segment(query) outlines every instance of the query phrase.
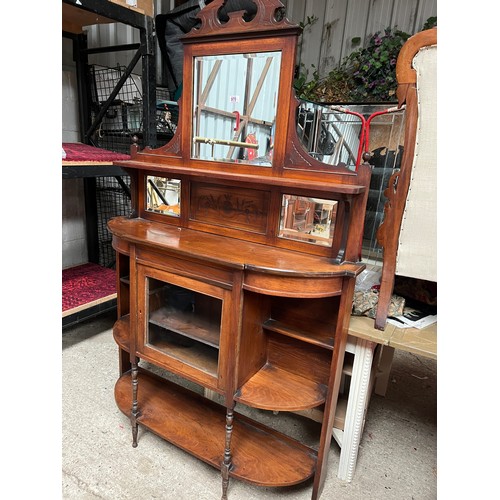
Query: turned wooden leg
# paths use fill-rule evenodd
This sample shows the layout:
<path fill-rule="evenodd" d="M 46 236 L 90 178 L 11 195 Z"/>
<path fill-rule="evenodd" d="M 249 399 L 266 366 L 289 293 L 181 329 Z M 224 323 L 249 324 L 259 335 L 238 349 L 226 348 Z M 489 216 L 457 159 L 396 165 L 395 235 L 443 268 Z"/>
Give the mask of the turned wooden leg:
<path fill-rule="evenodd" d="M 138 389 L 138 365 L 137 361 L 132 364 L 131 377 L 132 375 L 132 404 L 131 413 L 132 437 L 133 438 L 132 445 L 135 449 L 137 446 L 138 424 L 137 419 L 139 415 L 137 395 Z"/>
<path fill-rule="evenodd" d="M 230 444 L 233 427 L 233 409 L 228 408 L 226 415 L 226 425 L 225 446 L 223 462 L 221 467 L 222 477 L 222 496 L 221 500 L 227 500 L 227 492 L 229 480 L 229 472 L 231 465 L 231 455 Z"/>

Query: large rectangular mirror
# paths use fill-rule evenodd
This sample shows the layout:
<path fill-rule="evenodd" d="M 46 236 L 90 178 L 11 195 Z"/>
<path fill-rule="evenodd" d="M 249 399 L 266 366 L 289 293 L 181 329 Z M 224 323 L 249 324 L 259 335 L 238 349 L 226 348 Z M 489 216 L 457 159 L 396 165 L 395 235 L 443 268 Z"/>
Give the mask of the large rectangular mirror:
<path fill-rule="evenodd" d="M 192 158 L 206 160 L 271 166 L 281 63 L 281 51 L 246 54 L 205 55 L 194 58 L 192 153 Z"/>
<path fill-rule="evenodd" d="M 283 194 L 282 201 L 280 224 L 278 236 L 282 238 L 291 239 L 322 246 L 331 246 L 333 242 L 338 202 L 334 200 L 323 199 L 293 195 Z"/>

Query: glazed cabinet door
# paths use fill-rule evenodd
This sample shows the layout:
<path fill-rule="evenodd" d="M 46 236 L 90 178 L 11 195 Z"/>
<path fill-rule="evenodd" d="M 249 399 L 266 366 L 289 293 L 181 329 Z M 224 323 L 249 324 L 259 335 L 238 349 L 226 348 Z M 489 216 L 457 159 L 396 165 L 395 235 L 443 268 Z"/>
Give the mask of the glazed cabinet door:
<path fill-rule="evenodd" d="M 220 355 L 224 342 L 226 326 L 231 299 L 231 292 L 226 289 L 190 278 L 139 264 L 137 268 L 138 288 L 138 307 L 137 352 L 139 357 L 204 386 L 221 392 L 224 388 L 224 357 Z"/>

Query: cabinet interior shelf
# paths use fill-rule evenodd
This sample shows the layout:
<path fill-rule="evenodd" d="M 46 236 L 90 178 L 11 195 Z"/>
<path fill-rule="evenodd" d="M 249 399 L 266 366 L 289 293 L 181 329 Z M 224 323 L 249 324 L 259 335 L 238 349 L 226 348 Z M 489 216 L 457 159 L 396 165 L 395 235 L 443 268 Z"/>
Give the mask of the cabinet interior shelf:
<path fill-rule="evenodd" d="M 268 330 L 297 339 L 301 341 L 315 345 L 326 349 L 333 350 L 333 336 L 312 332 L 314 331 L 304 331 L 295 327 L 291 327 L 283 322 L 272 319 L 269 319 L 263 323 L 263 327 Z"/>
<path fill-rule="evenodd" d="M 220 328 L 220 323 L 212 322 L 195 314 L 190 312 L 186 312 L 170 307 L 163 307 L 151 313 L 149 320 L 150 323 L 183 336 L 197 341 L 218 349 L 219 348 Z"/>
<path fill-rule="evenodd" d="M 319 406 L 325 402 L 326 388 L 324 384 L 318 383 L 270 363 L 266 363 L 263 367 L 246 382 L 235 394 L 235 400 L 251 407 L 267 410 L 280 411 L 294 411 L 312 408 Z M 130 327 L 129 316 L 125 316 L 117 321 L 113 330 L 115 340 L 120 347 L 126 351 L 130 351 L 129 338 Z M 168 352 L 175 357 L 186 361 L 190 361 L 187 357 L 191 352 L 189 348 L 177 347 L 176 351 L 169 345 Z M 191 361 L 191 365 L 201 367 L 200 358 Z M 217 363 L 214 359 L 212 363 L 215 377 Z M 165 351 L 167 347 L 156 345 Z M 199 356 L 199 351 L 192 354 Z"/>
<path fill-rule="evenodd" d="M 316 407 L 325 402 L 326 386 L 269 363 L 267 363 L 236 392 L 235 400 L 249 406 L 261 409 L 277 411 L 293 411 Z"/>
<path fill-rule="evenodd" d="M 153 346 L 156 349 L 160 350 L 176 360 L 183 362 L 207 374 L 215 379 L 217 378 L 218 350 L 204 344 L 193 345 L 189 346 L 178 344 L 165 340 L 163 341 L 157 340 Z M 130 316 L 126 315 L 119 319 L 115 324 L 113 331 L 114 340 L 118 344 L 120 348 L 127 352 L 130 352 Z M 144 359 L 151 361 L 148 355 L 143 355 Z M 169 368 L 175 371 L 175 367 L 171 366 Z"/>
<path fill-rule="evenodd" d="M 177 446 L 216 468 L 219 469 L 224 455 L 226 408 L 195 393 L 144 370 L 140 370 L 138 377 L 138 406 L 141 414 L 138 420 L 139 424 Z M 235 412 L 231 442 L 232 456 L 232 465 L 229 475 L 262 486 L 274 487 L 295 485 L 308 479 L 315 473 L 317 454 L 315 450 L 285 435 L 258 423 L 241 414 Z M 130 418 L 132 384 L 130 372 L 126 372 L 117 382 L 115 388 L 115 399 L 120 410 Z"/>
<path fill-rule="evenodd" d="M 192 367 L 199 371 L 204 372 L 216 380 L 218 371 L 218 357 L 219 351 L 213 347 L 206 344 L 194 341 L 187 337 L 178 335 L 174 332 L 163 330 L 159 335 L 155 335 L 154 341 L 147 344 L 148 347 L 167 355 L 167 359 L 162 355 L 162 362 L 158 363 L 166 368 L 175 371 L 175 361 L 183 363 Z M 143 354 L 144 358 L 154 361 L 150 354 Z M 151 330 L 156 327 L 152 325 Z"/>

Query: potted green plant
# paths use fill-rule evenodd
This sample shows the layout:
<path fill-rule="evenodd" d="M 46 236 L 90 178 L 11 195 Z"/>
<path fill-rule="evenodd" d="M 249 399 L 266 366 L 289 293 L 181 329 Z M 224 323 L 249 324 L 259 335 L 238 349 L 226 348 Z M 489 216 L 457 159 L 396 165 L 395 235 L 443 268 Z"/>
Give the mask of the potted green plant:
<path fill-rule="evenodd" d="M 294 85 L 297 96 L 301 99 L 321 103 L 353 103 L 396 102 L 395 94 L 397 85 L 395 72 L 397 57 L 404 43 L 411 35 L 396 28 L 389 27 L 384 30 L 377 32 L 370 37 L 364 47 L 358 49 L 344 58 L 338 67 L 330 71 L 325 77 L 321 77 L 313 65 L 312 79 L 308 79 L 308 71 L 300 71 L 295 80 Z M 437 24 L 437 17 L 432 17 L 427 20 L 422 29 L 429 29 Z M 352 40 L 352 44 L 359 44 L 359 37 Z"/>

